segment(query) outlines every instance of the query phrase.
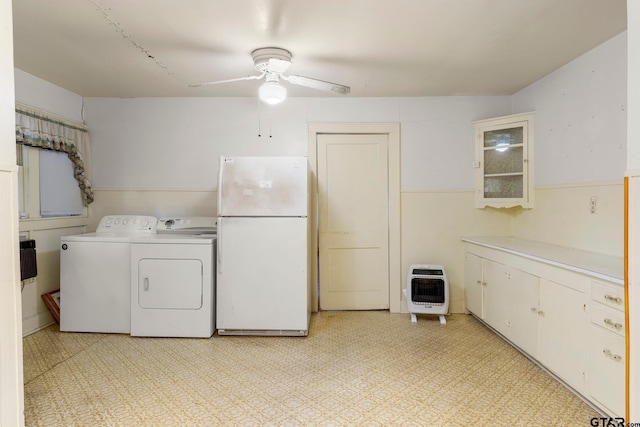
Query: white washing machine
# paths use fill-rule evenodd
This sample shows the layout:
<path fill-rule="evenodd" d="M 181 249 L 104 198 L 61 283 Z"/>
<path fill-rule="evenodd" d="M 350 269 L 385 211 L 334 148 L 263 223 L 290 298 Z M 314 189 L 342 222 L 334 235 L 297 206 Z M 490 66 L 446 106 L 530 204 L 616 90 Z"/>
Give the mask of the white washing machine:
<path fill-rule="evenodd" d="M 60 266 L 60 330 L 76 332 L 130 333 L 130 310 L 131 240 L 136 236 L 145 236 L 154 235 L 156 231 L 157 218 L 150 216 L 120 215 L 111 215 L 102 218 L 95 232 L 77 235 L 61 237 Z"/>
<path fill-rule="evenodd" d="M 205 217 L 185 217 L 183 218 L 161 218 L 158 224 L 158 234 L 151 236 L 142 236 L 131 242 L 131 335 L 153 337 L 191 337 L 210 338 L 215 331 L 215 218 Z"/>

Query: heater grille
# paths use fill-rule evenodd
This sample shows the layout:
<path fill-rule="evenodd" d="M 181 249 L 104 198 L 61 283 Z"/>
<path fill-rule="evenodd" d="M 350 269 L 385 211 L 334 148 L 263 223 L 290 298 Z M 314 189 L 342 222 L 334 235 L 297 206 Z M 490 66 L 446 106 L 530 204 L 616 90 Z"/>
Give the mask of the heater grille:
<path fill-rule="evenodd" d="M 38 276 L 37 275 L 36 248 L 35 240 L 24 240 L 20 241 L 20 271 L 21 281 Z"/>
<path fill-rule="evenodd" d="M 444 280 L 440 278 L 417 277 L 413 277 L 411 281 L 411 299 L 415 304 L 430 305 L 441 305 L 445 303 L 445 289 L 446 285 Z"/>

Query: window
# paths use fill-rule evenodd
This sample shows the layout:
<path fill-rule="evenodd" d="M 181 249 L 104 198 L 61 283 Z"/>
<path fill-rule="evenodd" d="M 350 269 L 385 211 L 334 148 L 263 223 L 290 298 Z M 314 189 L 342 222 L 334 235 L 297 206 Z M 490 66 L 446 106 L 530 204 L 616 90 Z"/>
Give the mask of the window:
<path fill-rule="evenodd" d="M 75 216 L 86 213 L 85 207 L 94 200 L 84 156 L 89 156 L 89 141 L 86 126 L 23 106 L 16 106 L 16 131 L 17 155 L 19 170 L 19 207 L 21 219 L 30 218 Z"/>
<path fill-rule="evenodd" d="M 69 216 L 80 215 L 83 211 L 81 193 L 73 174 L 73 165 L 66 153 L 49 150 L 40 150 L 39 179 L 40 213 L 42 217 L 59 216 Z"/>
<path fill-rule="evenodd" d="M 81 215 L 85 213 L 79 186 L 73 175 L 73 165 L 66 153 L 18 145 L 19 171 L 18 175 L 19 183 L 19 213 L 21 219 L 27 219 Z"/>

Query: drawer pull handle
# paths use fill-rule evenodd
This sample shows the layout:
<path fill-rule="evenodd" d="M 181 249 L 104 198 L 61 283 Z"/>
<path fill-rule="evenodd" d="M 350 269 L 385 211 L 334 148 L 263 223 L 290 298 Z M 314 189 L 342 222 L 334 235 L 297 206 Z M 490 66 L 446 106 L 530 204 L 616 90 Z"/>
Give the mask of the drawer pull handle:
<path fill-rule="evenodd" d="M 618 297 L 614 297 L 609 295 L 605 295 L 604 297 L 606 301 L 612 302 L 618 304 L 619 304 L 622 302 L 622 298 Z"/>
<path fill-rule="evenodd" d="M 603 352 L 604 355 L 615 361 L 619 361 L 623 359 L 622 358 L 620 355 L 614 354 L 608 349 L 604 349 Z"/>
<path fill-rule="evenodd" d="M 537 313 L 537 308 L 535 307 L 531 307 L 530 311 L 535 314 Z"/>
<path fill-rule="evenodd" d="M 609 326 L 617 330 L 622 328 L 623 326 L 622 324 L 614 322 L 610 319 L 604 319 L 604 323 L 608 326 Z"/>
<path fill-rule="evenodd" d="M 475 281 L 478 282 L 476 283 L 481 285 L 483 283 L 479 280 Z"/>

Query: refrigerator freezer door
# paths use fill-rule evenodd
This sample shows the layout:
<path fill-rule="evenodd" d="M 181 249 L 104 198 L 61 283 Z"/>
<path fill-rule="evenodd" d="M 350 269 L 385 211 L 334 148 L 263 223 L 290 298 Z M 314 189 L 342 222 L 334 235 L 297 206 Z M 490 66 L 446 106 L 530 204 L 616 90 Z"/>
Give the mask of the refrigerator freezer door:
<path fill-rule="evenodd" d="M 220 164 L 218 190 L 218 216 L 278 217 L 276 216 L 307 217 L 308 195 L 307 177 L 308 173 L 306 157 L 220 157 Z"/>
<path fill-rule="evenodd" d="M 307 254 L 307 218 L 220 218 L 218 223 L 217 296 L 216 325 L 220 335 L 307 335 L 310 314 Z"/>

